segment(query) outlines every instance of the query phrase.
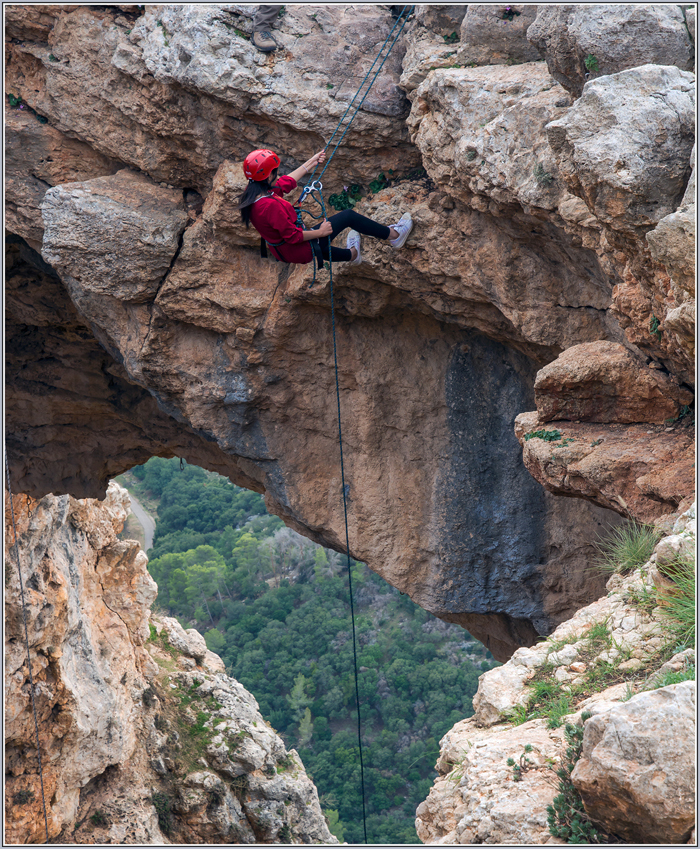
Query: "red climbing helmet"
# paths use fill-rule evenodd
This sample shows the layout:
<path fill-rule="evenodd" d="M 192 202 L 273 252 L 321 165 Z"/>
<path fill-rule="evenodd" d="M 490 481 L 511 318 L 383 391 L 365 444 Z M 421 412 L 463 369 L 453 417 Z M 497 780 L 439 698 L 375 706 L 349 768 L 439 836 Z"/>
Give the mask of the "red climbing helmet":
<path fill-rule="evenodd" d="M 261 181 L 267 179 L 272 172 L 280 165 L 280 160 L 279 156 L 269 149 L 257 149 L 248 154 L 244 161 L 243 166 L 244 173 L 247 178 L 256 181 Z"/>

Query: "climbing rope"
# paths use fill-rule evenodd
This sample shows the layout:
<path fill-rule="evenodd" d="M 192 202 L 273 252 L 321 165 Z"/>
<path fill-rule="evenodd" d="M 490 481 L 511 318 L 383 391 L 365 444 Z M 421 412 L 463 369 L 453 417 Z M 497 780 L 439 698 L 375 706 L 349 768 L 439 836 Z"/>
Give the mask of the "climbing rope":
<path fill-rule="evenodd" d="M 30 691 L 35 730 L 40 783 L 47 844 L 49 843 L 49 837 L 48 820 L 45 800 L 42 765 L 40 751 L 38 721 L 35 701 L 31 659 L 28 635 L 27 617 L 18 546 L 16 525 L 14 513 L 7 451 L 5 446 L 5 466 L 11 516 L 14 538 L 14 548 L 20 587 L 27 657 L 27 661 L 29 672 Z"/>
<path fill-rule="evenodd" d="M 352 630 L 355 687 L 357 714 L 357 726 L 361 782 L 362 809 L 364 838 L 364 843 L 368 844 L 366 814 L 364 767 L 361 728 L 360 704 L 355 620 L 354 610 L 349 539 L 347 505 L 347 492 L 345 483 L 341 417 L 336 334 L 332 264 L 329 258 L 330 292 L 335 376 L 339 441 L 340 453 L 341 481 L 343 500 L 346 551 Z M 328 236 L 329 256 L 331 237 Z"/>
<path fill-rule="evenodd" d="M 328 240 L 329 289 L 330 293 L 338 428 L 344 519 L 346 555 L 352 630 L 355 691 L 357 714 L 357 728 L 360 769 L 364 843 L 368 844 L 366 809 L 366 798 L 361 723 L 356 631 L 354 608 L 347 508 L 347 491 L 345 480 L 337 348 L 332 261 L 331 235 Z M 337 125 L 327 144 L 329 146 L 340 129 L 348 113 L 357 99 L 397 26 L 402 22 L 385 55 L 323 168 L 317 180 L 313 179 L 320 164 L 317 164 L 302 192 L 297 209 L 297 223 L 302 225 L 302 211 L 317 220 L 327 218 L 321 179 L 338 149 L 401 33 L 414 6 L 404 6 L 361 84 Z M 316 215 L 309 210 L 301 210 L 300 206 L 308 195 L 320 206 L 320 214 Z M 313 257 L 313 278 L 310 285 L 313 286 L 316 280 L 317 265 L 315 251 Z"/>
<path fill-rule="evenodd" d="M 319 181 L 329 166 L 338 148 L 342 142 L 359 110 L 364 102 L 390 54 L 393 47 L 400 36 L 414 7 L 406 4 L 402 9 L 358 89 L 349 104 L 325 147 L 330 145 L 365 84 L 400 21 L 400 27 L 372 79 L 335 146 L 331 155 L 326 162 L 318 178 Z M 307 186 L 314 182 L 314 177 L 319 166 L 318 162 L 309 179 Z M 299 203 L 304 201 L 306 186 Z"/>

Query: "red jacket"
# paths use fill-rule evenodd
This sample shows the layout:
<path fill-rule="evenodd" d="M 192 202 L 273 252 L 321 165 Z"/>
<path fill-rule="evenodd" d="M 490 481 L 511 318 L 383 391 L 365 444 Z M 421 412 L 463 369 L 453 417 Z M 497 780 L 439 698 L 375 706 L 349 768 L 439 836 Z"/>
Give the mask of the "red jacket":
<path fill-rule="evenodd" d="M 281 197 L 296 188 L 297 182 L 289 176 L 280 176 L 272 190 L 275 197 L 265 196 L 259 197 L 251 207 L 250 217 L 251 223 L 268 243 L 286 242 L 278 247 L 269 248 L 269 252 L 280 257 L 286 262 L 301 264 L 309 263 L 312 259 L 311 243 L 303 241 L 302 229 L 297 226 L 297 212 L 290 203 Z"/>

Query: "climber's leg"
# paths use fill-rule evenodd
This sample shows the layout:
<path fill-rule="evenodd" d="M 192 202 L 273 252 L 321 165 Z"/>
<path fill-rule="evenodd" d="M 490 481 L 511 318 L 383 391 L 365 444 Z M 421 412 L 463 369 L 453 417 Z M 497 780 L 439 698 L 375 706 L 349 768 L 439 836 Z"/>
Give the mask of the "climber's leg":
<path fill-rule="evenodd" d="M 362 234 L 385 240 L 396 237 L 398 233 L 392 234 L 391 229 L 370 219 L 352 210 L 346 209 L 331 216 L 328 220 L 331 224 L 333 228 L 332 239 L 343 230 L 349 227 Z"/>

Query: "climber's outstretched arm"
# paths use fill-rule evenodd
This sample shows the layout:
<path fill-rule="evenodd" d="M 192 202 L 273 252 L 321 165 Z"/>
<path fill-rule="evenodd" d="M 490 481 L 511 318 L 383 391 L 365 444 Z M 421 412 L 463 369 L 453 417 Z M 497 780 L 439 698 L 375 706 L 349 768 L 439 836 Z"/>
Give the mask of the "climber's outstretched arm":
<path fill-rule="evenodd" d="M 311 172 L 315 168 L 317 164 L 321 163 L 325 160 L 326 154 L 324 148 L 309 159 L 298 168 L 291 172 L 288 175 L 298 182 Z"/>

